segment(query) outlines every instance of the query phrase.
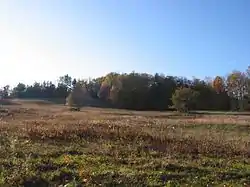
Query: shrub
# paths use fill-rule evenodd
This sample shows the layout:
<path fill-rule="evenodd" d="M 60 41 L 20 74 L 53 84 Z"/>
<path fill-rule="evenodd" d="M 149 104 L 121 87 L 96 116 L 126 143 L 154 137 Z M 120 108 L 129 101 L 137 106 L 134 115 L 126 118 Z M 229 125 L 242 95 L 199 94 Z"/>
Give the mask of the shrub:
<path fill-rule="evenodd" d="M 66 99 L 66 104 L 69 106 L 79 108 L 82 106 L 85 98 L 85 94 L 86 94 L 84 89 L 80 84 L 76 84 L 69 95 Z"/>
<path fill-rule="evenodd" d="M 198 92 L 191 89 L 192 88 L 187 88 L 183 87 L 185 88 L 178 88 L 174 93 L 172 96 L 172 100 L 174 108 L 178 111 L 183 112 L 188 112 L 195 104 L 197 100 L 198 94 Z"/>

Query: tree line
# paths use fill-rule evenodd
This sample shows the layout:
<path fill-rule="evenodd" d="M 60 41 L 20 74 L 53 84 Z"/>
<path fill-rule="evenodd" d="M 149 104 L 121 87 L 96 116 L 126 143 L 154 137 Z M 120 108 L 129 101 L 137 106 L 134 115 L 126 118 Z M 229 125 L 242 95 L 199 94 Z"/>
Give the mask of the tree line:
<path fill-rule="evenodd" d="M 60 76 L 57 84 L 55 84 L 50 81 L 45 81 L 41 83 L 36 82 L 31 85 L 27 85 L 20 83 L 12 89 L 7 85 L 1 91 L 2 97 L 23 98 L 27 98 L 60 99 L 65 100 L 74 90 L 78 90 L 79 94 L 74 94 L 81 98 L 87 95 L 95 100 L 104 101 L 110 104 L 114 107 L 119 108 L 139 110 L 170 110 L 174 108 L 178 110 L 219 110 L 223 111 L 234 110 L 241 110 L 241 111 L 250 109 L 248 101 L 249 101 L 250 87 L 250 68 L 243 72 L 239 71 L 233 71 L 226 76 L 218 76 L 211 80 L 203 80 L 195 78 L 191 79 L 188 79 L 184 77 L 170 76 L 159 74 L 152 75 L 144 73 L 138 73 L 134 72 L 121 74 L 114 72 L 112 72 L 104 76 L 88 80 L 76 79 L 68 75 Z M 80 91 L 84 88 L 84 92 Z M 73 89 L 77 87 L 79 89 Z"/>

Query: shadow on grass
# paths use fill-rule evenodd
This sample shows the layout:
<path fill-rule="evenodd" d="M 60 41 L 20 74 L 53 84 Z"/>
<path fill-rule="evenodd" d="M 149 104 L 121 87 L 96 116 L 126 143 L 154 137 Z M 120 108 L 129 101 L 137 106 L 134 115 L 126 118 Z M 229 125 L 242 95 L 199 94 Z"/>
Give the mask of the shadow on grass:
<path fill-rule="evenodd" d="M 168 171 L 181 172 L 196 173 L 209 174 L 212 172 L 206 169 L 203 169 L 191 166 L 182 166 L 173 164 L 169 164 L 165 166 L 165 170 Z"/>
<path fill-rule="evenodd" d="M 170 112 L 164 112 L 150 111 L 146 111 L 140 112 L 134 111 L 130 110 L 132 111 L 120 112 L 122 111 L 116 112 L 113 111 L 109 112 L 102 112 L 101 114 L 107 115 L 120 116 L 133 116 L 137 117 L 138 116 L 142 116 L 147 118 L 156 119 L 192 119 L 199 118 L 203 116 L 202 114 L 186 114 Z"/>
<path fill-rule="evenodd" d="M 236 112 L 232 111 L 190 111 L 189 114 L 196 115 L 214 115 L 212 116 L 217 115 L 226 115 L 237 116 L 241 115 L 246 116 L 250 116 L 250 112 L 242 112 L 234 111 Z"/>
<path fill-rule="evenodd" d="M 28 179 L 27 179 L 23 182 L 22 186 L 27 187 L 49 187 L 50 185 L 46 180 L 38 177 L 33 177 Z"/>
<path fill-rule="evenodd" d="M 0 99 L 0 105 L 8 105 L 6 106 L 11 105 L 19 105 L 21 104 L 10 99 Z"/>
<path fill-rule="evenodd" d="M 220 180 L 225 181 L 235 180 L 244 179 L 250 180 L 250 173 L 246 173 L 232 172 L 224 172 L 222 173 L 218 173 L 217 176 Z"/>

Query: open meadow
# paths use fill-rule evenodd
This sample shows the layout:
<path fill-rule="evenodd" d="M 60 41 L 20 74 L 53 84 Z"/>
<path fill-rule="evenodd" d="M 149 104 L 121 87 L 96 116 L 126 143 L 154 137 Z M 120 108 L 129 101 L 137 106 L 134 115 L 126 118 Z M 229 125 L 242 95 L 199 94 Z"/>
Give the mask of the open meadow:
<path fill-rule="evenodd" d="M 80 112 L 70 112 L 67 107 L 44 102 L 20 101 L 13 105 L 4 105 L 0 110 L 0 186 L 34 186 L 38 187 L 57 186 L 168 186 L 250 186 L 250 115 L 224 115 L 220 114 L 208 115 L 197 114 L 189 115 L 181 115 L 171 112 L 135 112 L 123 110 L 90 108 L 82 108 Z"/>

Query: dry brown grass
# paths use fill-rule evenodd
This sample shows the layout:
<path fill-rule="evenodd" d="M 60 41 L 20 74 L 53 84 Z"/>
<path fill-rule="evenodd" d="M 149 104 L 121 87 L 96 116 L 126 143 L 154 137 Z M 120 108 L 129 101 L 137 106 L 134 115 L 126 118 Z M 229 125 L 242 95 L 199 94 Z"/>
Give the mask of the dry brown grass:
<path fill-rule="evenodd" d="M 5 131 L 11 132 L 23 138 L 50 140 L 62 140 L 73 141 L 76 139 L 87 139 L 94 142 L 103 140 L 128 142 L 139 141 L 143 143 L 143 149 L 147 148 L 162 151 L 166 153 L 190 153 L 192 152 L 206 154 L 222 154 L 226 156 L 231 155 L 247 155 L 249 151 L 249 145 L 250 139 L 246 133 L 250 131 L 250 117 L 246 116 L 225 116 L 221 115 L 213 116 L 177 116 L 170 113 L 144 112 L 118 111 L 110 109 L 106 110 L 95 108 L 85 108 L 80 112 L 71 112 L 65 107 L 59 107 L 54 105 L 46 106 L 37 106 L 25 103 L 25 106 L 5 107 L 5 111 L 1 116 L 0 128 L 2 133 Z"/>
<path fill-rule="evenodd" d="M 21 105 L 11 106 L 4 107 L 4 110 L 0 111 L 1 116 L 0 127 L 0 134 L 16 137 L 21 140 L 27 140 L 32 142 L 32 146 L 41 142 L 48 147 L 56 145 L 61 145 L 65 146 L 70 145 L 84 144 L 86 146 L 82 151 L 92 155 L 106 155 L 118 159 L 120 154 L 128 158 L 137 158 L 132 155 L 147 155 L 151 155 L 155 152 L 158 158 L 166 158 L 174 160 L 180 157 L 188 158 L 192 160 L 196 159 L 207 158 L 217 158 L 232 159 L 236 158 L 243 159 L 248 159 L 250 156 L 250 139 L 249 135 L 250 129 L 250 117 L 246 115 L 237 116 L 223 115 L 199 115 L 185 116 L 172 113 L 150 112 L 134 112 L 123 110 L 88 108 L 84 108 L 79 112 L 70 112 L 67 107 L 50 104 L 51 105 L 40 105 L 36 103 L 21 103 Z M 39 150 L 39 147 L 33 147 L 34 150 Z M 54 153 L 59 155 L 62 153 Z"/>

